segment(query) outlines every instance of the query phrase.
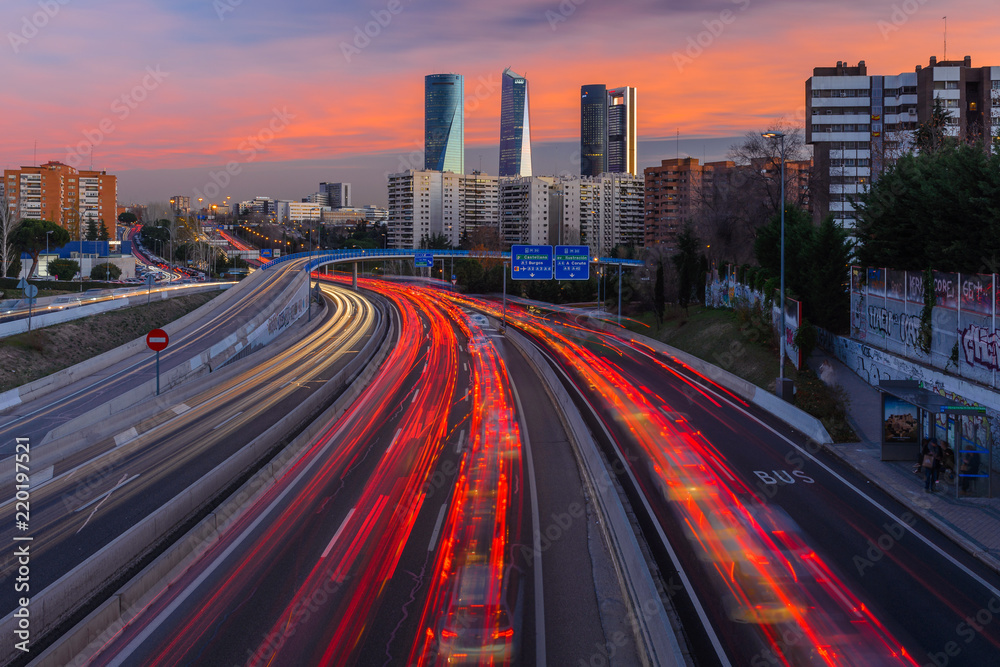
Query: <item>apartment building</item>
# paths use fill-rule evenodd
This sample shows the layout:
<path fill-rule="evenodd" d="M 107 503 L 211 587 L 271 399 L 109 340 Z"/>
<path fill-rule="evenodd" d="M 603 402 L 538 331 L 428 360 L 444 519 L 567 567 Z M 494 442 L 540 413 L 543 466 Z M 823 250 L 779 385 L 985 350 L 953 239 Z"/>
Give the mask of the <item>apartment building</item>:
<path fill-rule="evenodd" d="M 80 170 L 57 161 L 51 161 L 39 166 L 23 166 L 19 169 L 4 170 L 4 198 L 9 210 L 18 210 L 21 217 L 48 220 L 66 228 L 72 239 L 79 239 L 84 234 L 88 220 L 103 220 L 112 230 L 117 216 L 117 177 L 104 171 Z"/>

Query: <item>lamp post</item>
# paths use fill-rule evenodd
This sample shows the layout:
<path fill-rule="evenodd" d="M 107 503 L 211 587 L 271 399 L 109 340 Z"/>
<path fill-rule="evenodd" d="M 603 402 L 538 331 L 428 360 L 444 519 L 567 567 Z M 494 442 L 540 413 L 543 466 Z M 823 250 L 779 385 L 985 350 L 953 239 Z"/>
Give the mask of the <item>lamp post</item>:
<path fill-rule="evenodd" d="M 784 190 L 785 178 L 785 134 L 781 132 L 768 132 L 762 134 L 762 137 L 772 139 L 780 139 L 781 160 L 780 177 L 781 206 L 780 217 L 780 289 L 779 306 L 780 310 L 779 373 L 777 395 L 786 400 L 791 400 L 791 387 L 786 388 L 786 380 L 784 374 L 786 335 L 785 290 L 785 194 Z"/>
<path fill-rule="evenodd" d="M 53 232 L 53 230 L 50 230 L 46 232 L 46 256 L 50 255 L 49 254 L 49 237 Z M 46 266 L 46 275 L 49 275 L 48 269 Z"/>

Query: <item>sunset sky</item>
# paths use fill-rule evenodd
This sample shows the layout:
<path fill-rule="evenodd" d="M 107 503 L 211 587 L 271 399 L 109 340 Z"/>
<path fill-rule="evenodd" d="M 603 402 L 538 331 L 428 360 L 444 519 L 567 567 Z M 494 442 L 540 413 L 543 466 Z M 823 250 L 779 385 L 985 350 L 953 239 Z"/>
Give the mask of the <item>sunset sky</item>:
<path fill-rule="evenodd" d="M 294 200 L 316 191 L 319 181 L 348 181 L 355 185 L 355 204 L 386 203 L 385 173 L 423 165 L 423 75 L 452 71 L 465 75 L 466 169 L 497 173 L 501 71 L 509 66 L 529 79 L 535 174 L 574 171 L 579 139 L 579 87 L 592 82 L 638 87 L 639 169 L 676 154 L 675 132 L 680 131 L 680 154 L 718 160 L 743 133 L 764 128 L 780 117 L 801 126 L 804 109 L 804 83 L 814 67 L 866 60 L 870 74 L 898 74 L 942 55 L 946 14 L 948 58 L 972 57 L 973 65 L 1000 65 L 1000 14 L 996 0 L 819 1 L 723 0 L 706 2 L 650 0 L 380 0 L 351 3 L 322 0 L 7 0 L 0 4 L 3 130 L 0 137 L 0 163 L 7 168 L 58 160 L 89 169 L 94 144 L 93 166 L 119 175 L 119 202 L 147 203 L 202 190 L 228 161 L 239 163 L 239 172 L 221 192 L 237 201 L 259 194 Z"/>

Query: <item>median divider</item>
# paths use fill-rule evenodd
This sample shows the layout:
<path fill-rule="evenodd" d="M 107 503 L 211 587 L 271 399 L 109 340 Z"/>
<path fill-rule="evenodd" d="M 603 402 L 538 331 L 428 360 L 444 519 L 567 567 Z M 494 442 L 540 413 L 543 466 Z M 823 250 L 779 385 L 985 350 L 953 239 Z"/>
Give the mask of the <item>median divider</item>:
<path fill-rule="evenodd" d="M 636 640 L 644 665 L 682 666 L 686 664 L 684 653 L 669 620 L 626 511 L 591 433 L 572 398 L 540 351 L 513 327 L 507 327 L 506 338 L 520 350 L 532 365 L 556 404 L 582 469 L 581 473 L 600 518 L 599 525 L 610 551 Z"/>
<path fill-rule="evenodd" d="M 162 553 L 36 658 L 32 665 L 85 665 L 90 655 L 123 627 L 159 590 L 159 583 L 175 577 L 219 539 L 221 533 L 305 452 L 311 440 L 326 429 L 347 409 L 370 381 L 395 344 L 396 330 L 384 306 L 379 306 L 383 314 L 376 333 L 349 364 L 289 414 L 163 506 L 160 510 L 144 519 L 40 593 L 32 597 L 32 629 L 36 637 L 57 628 L 118 577 L 120 573 L 160 547 Z M 307 420 L 308 424 L 289 444 L 185 534 L 175 537 L 172 533 L 215 500 L 225 489 L 254 466 Z M 12 637 L 16 620 L 11 613 L 0 622 L 0 632 Z M 335 393 L 342 392 L 330 408 L 312 418 Z M 12 647 L 7 647 L 3 660 L 13 660 Z"/>

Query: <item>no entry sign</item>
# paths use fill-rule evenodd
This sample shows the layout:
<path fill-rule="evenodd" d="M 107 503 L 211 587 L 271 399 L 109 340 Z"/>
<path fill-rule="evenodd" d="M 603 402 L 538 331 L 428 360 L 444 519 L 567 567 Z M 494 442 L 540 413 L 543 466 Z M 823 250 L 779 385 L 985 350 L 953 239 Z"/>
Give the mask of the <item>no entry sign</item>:
<path fill-rule="evenodd" d="M 167 333 L 161 329 L 154 329 L 147 334 L 146 341 L 148 347 L 152 350 L 158 352 L 167 348 L 169 340 Z"/>

